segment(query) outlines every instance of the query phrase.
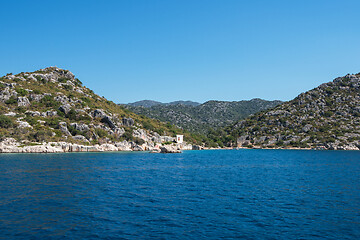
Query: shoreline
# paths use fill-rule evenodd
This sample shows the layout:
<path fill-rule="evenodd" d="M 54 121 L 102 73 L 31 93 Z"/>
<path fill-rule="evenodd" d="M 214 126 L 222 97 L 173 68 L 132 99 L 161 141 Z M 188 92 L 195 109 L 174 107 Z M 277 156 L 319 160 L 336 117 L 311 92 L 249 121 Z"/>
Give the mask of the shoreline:
<path fill-rule="evenodd" d="M 49 147 L 48 145 L 54 143 L 46 143 L 41 145 L 29 146 L 12 146 L 8 148 L 4 148 L 0 147 L 0 155 L 3 154 L 52 154 L 73 153 L 182 153 L 182 151 L 195 151 L 218 150 L 296 150 L 319 151 L 359 151 L 359 149 L 327 149 L 305 148 L 248 148 L 243 147 L 237 148 L 213 148 L 191 149 L 178 149 L 172 150 L 166 149 L 166 151 L 162 151 L 158 149 L 154 152 L 154 149 L 140 150 L 132 150 L 130 149 L 126 150 L 122 150 L 111 148 L 105 149 L 103 148 L 109 146 L 102 146 L 111 144 L 95 145 L 88 146 L 73 144 L 68 144 L 73 147 L 63 149 L 58 146 L 53 146 Z"/>

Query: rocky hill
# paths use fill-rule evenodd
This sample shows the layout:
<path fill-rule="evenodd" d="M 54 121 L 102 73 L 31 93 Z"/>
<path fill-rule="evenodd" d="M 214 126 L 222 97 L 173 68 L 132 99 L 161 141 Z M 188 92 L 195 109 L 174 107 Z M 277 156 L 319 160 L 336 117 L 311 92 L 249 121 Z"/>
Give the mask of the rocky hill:
<path fill-rule="evenodd" d="M 82 82 L 69 71 L 54 67 L 49 67 L 38 71 L 15 74 L 8 74 L 0 79 L 0 152 L 30 152 L 34 151 L 45 152 L 70 151 L 97 151 L 120 150 L 149 150 L 158 149 L 165 143 L 172 143 L 176 134 L 185 134 L 184 140 L 193 143 L 197 141 L 191 135 L 169 124 L 165 124 L 159 121 L 140 116 L 108 100 L 97 95 L 91 90 L 82 85 Z M 190 148 L 184 145 L 178 148 Z"/>
<path fill-rule="evenodd" d="M 232 144 L 241 147 L 285 148 L 305 148 L 357 150 L 360 148 L 360 74 L 355 74 L 337 78 L 331 82 L 325 83 L 314 89 L 300 95 L 293 100 L 282 104 L 273 109 L 256 114 L 245 120 L 240 121 L 226 129 L 226 133 Z"/>
<path fill-rule="evenodd" d="M 222 101 L 209 101 L 199 105 L 191 104 L 185 104 L 184 101 L 173 102 L 173 104 L 159 104 L 150 106 L 150 107 L 129 105 L 125 107 L 134 112 L 154 119 L 158 119 L 165 122 L 169 122 L 183 129 L 196 133 L 207 134 L 210 129 L 222 127 L 229 125 L 240 119 L 243 119 L 250 115 L 263 110 L 274 107 L 281 103 L 281 101 L 268 101 L 260 99 L 253 99 L 249 101 L 236 101 L 232 102 Z"/>

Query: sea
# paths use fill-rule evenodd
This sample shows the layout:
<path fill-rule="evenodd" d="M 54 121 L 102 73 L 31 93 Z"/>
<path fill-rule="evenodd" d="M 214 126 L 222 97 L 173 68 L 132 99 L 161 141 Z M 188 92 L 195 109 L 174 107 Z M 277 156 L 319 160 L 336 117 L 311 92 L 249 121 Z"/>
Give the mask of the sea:
<path fill-rule="evenodd" d="M 185 151 L 179 154 L 155 154 L 144 152 L 38 154 L 0 154 L 0 239 L 360 239 L 360 151 L 272 150 L 243 149 L 239 150 L 219 150 Z"/>

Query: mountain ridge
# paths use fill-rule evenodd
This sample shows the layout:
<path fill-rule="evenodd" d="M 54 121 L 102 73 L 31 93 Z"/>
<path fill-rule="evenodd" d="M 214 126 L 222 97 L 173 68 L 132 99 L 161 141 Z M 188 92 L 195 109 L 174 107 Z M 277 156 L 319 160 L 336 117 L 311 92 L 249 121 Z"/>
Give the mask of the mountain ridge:
<path fill-rule="evenodd" d="M 249 100 L 235 101 L 223 101 L 211 100 L 199 105 L 195 106 L 179 104 L 173 105 L 157 105 L 149 107 L 137 106 L 133 106 L 125 105 L 126 108 L 138 114 L 147 116 L 154 119 L 158 119 L 165 122 L 169 122 L 179 127 L 194 133 L 206 134 L 209 129 L 224 127 L 238 120 L 260 111 L 266 109 L 276 106 L 282 102 L 277 100 L 273 101 L 268 101 L 257 98 Z"/>
<path fill-rule="evenodd" d="M 197 106 L 201 104 L 201 103 L 196 102 L 188 100 L 186 101 L 182 100 L 174 101 L 166 103 L 161 102 L 152 100 L 141 100 L 139 101 L 138 101 L 126 104 L 120 104 L 122 105 L 126 105 L 134 107 L 146 107 L 148 108 L 153 106 L 162 105 L 166 106 L 173 105 L 184 105 Z"/>

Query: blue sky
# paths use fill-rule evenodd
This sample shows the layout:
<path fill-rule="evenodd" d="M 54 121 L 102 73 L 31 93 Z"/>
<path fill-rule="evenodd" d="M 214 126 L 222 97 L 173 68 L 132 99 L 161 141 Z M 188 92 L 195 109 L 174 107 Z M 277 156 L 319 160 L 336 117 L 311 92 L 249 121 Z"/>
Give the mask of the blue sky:
<path fill-rule="evenodd" d="M 344 74 L 360 72 L 360 1 L 332 0 L 273 1 L 217 0 L 158 0 L 88 1 L 1 1 L 0 6 L 0 76 L 12 72 L 32 71 L 49 66 L 56 66 L 70 70 L 87 86 L 100 95 L 120 104 L 145 99 L 151 99 L 165 102 L 177 100 L 192 100 L 202 102 L 209 100 L 228 100 L 232 101 L 255 98 L 289 100 L 301 93 Z"/>

